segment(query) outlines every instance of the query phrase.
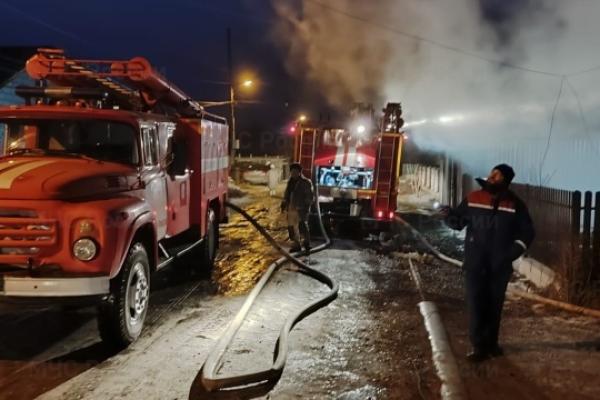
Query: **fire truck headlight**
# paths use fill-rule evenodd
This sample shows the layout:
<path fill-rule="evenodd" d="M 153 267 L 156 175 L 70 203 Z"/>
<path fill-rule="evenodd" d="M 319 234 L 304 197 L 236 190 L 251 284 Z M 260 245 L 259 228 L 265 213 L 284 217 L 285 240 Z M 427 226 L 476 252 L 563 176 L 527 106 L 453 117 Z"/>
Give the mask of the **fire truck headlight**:
<path fill-rule="evenodd" d="M 98 250 L 98 246 L 96 244 L 92 239 L 88 238 L 81 238 L 76 241 L 73 245 L 73 255 L 78 259 L 82 261 L 89 261 L 93 259 L 96 255 Z"/>
<path fill-rule="evenodd" d="M 367 128 L 363 125 L 359 125 L 358 127 L 357 125 L 356 131 L 358 134 L 362 134 L 365 133 L 366 129 Z"/>

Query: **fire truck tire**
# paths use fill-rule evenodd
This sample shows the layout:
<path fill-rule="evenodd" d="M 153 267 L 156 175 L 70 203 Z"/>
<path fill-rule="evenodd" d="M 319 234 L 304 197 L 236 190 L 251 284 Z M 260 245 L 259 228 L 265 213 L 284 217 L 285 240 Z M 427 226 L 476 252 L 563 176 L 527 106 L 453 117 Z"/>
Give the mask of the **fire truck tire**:
<path fill-rule="evenodd" d="M 150 271 L 149 260 L 146 249 L 141 243 L 137 242 L 130 247 L 128 255 L 120 272 L 110 283 L 111 298 L 99 307 L 98 324 L 100 335 L 104 342 L 119 348 L 126 347 L 137 339 L 141 333 L 148 308 L 148 303 L 150 292 Z"/>
<path fill-rule="evenodd" d="M 202 265 L 204 270 L 209 271 L 213 269 L 219 239 L 218 224 L 216 214 L 212 208 L 209 208 L 207 215 L 207 231 L 204 242 L 201 249 L 202 253 Z"/>

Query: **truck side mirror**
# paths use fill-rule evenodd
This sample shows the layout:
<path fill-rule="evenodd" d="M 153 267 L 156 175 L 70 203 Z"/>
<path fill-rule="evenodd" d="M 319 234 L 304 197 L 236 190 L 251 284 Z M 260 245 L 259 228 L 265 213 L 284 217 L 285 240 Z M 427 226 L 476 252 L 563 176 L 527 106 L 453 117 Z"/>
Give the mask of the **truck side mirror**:
<path fill-rule="evenodd" d="M 167 170 L 168 174 L 172 176 L 179 175 L 184 175 L 186 172 L 187 165 L 186 148 L 185 144 L 175 138 L 171 138 L 171 151 L 168 155 L 167 164 L 168 162 Z"/>

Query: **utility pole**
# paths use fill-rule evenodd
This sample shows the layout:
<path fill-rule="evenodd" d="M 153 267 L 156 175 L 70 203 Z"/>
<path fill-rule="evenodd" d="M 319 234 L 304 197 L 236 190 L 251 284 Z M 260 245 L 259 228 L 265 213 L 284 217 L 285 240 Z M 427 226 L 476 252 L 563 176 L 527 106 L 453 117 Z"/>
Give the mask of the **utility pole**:
<path fill-rule="evenodd" d="M 235 160 L 236 150 L 236 134 L 235 111 L 235 96 L 234 87 L 233 66 L 232 53 L 231 32 L 231 28 L 227 28 L 227 53 L 228 71 L 229 77 L 228 77 L 230 89 L 230 130 L 229 134 L 230 152 L 230 165 L 234 165 L 233 164 Z"/>

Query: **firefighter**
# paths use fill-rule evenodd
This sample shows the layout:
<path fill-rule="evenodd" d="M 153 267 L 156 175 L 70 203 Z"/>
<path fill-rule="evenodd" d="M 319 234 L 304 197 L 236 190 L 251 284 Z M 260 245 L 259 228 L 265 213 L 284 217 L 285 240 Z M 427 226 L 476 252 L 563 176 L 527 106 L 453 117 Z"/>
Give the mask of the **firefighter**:
<path fill-rule="evenodd" d="M 521 256 L 531 244 L 535 235 L 532 221 L 526 205 L 508 188 L 515 174 L 512 168 L 504 163 L 494 167 L 486 180 L 477 179 L 482 189 L 470 193 L 457 208 L 444 210 L 446 224 L 452 229 L 461 230 L 466 227 L 465 252 L 464 268 L 465 272 L 466 299 L 469 317 L 469 335 L 473 350 L 466 356 L 470 361 L 479 362 L 489 358 L 503 355 L 503 350 L 498 343 L 499 329 L 506 288 L 512 272 L 512 262 Z"/>
<path fill-rule="evenodd" d="M 288 181 L 281 206 L 281 212 L 287 211 L 288 230 L 290 238 L 294 243 L 293 247 L 289 250 L 292 252 L 298 252 L 302 250 L 300 236 L 302 236 L 302 244 L 307 255 L 310 249 L 310 237 L 308 225 L 308 216 L 310 208 L 313 202 L 313 190 L 312 183 L 309 179 L 302 175 L 302 166 L 298 163 L 292 163 L 290 166 L 290 172 L 291 176 Z"/>

